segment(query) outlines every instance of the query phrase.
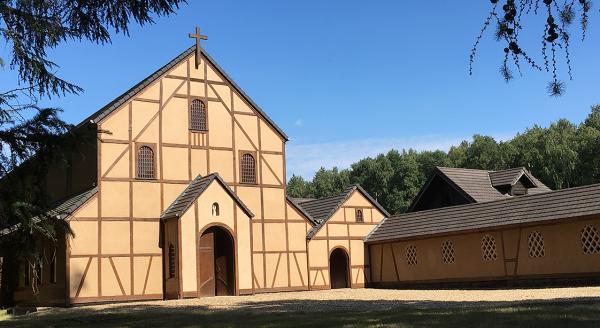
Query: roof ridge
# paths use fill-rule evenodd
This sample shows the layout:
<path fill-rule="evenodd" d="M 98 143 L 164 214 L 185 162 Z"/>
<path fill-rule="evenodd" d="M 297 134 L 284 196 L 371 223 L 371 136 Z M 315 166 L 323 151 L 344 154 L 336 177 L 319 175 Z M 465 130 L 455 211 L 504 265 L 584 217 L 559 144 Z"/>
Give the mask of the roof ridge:
<path fill-rule="evenodd" d="M 548 195 L 558 193 L 565 192 L 570 191 L 568 192 L 576 191 L 582 189 L 592 189 L 595 187 L 600 187 L 600 183 L 583 186 L 575 187 L 556 190 L 551 190 L 547 192 L 538 193 L 521 195 L 483 202 L 478 202 L 466 204 L 450 206 L 432 209 L 424 210 L 416 212 L 402 213 L 390 216 L 390 218 L 395 218 L 409 214 L 420 213 L 424 214 L 429 212 L 442 211 L 449 209 L 455 209 L 457 210 L 461 208 L 466 207 L 473 206 L 471 207 L 493 204 L 503 202 L 518 201 L 526 198 L 548 196 Z"/>

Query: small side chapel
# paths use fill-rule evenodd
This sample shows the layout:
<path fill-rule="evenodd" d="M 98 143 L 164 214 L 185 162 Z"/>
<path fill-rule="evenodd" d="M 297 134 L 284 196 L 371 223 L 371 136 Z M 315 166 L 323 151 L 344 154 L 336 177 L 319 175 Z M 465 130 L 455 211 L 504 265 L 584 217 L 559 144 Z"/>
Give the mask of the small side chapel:
<path fill-rule="evenodd" d="M 353 186 L 339 196 L 320 200 L 292 199 L 286 196 L 286 171 L 285 148 L 288 137 L 267 115 L 224 71 L 199 43 L 207 38 L 198 30 L 189 36 L 197 39 L 194 45 L 83 121 L 75 128 L 97 136 L 70 163 L 69 168 L 57 167 L 48 176 L 48 194 L 57 201 L 53 212 L 68 222 L 76 236 L 60 243 L 55 260 L 42 259 L 39 294 L 34 297 L 28 285 L 29 267 L 23 266 L 16 301 L 29 302 L 35 299 L 38 305 L 70 305 L 83 303 L 234 295 L 347 287 L 363 288 L 369 276 L 369 259 L 362 240 L 388 213 L 359 186 Z"/>

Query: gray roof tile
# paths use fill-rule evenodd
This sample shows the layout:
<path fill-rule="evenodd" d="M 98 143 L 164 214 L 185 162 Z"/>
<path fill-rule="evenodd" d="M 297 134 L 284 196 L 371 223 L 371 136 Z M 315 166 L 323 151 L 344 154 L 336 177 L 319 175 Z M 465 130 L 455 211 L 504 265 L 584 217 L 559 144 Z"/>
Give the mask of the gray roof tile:
<path fill-rule="evenodd" d="M 217 173 L 213 173 L 204 177 L 198 176 L 193 180 L 190 183 L 186 188 L 161 215 L 161 220 L 172 218 L 180 218 L 194 202 L 209 186 L 213 181 L 217 181 L 226 191 L 239 206 L 245 211 L 248 216 L 253 217 L 254 215 L 231 189 L 222 179 Z"/>
<path fill-rule="evenodd" d="M 96 194 L 98 190 L 98 187 L 94 187 L 87 190 L 60 200 L 54 203 L 46 213 L 46 215 L 55 217 L 59 219 L 65 219 L 75 212 L 75 211 Z M 0 230 L 0 236 L 5 235 L 17 230 L 19 226 L 19 224 Z M 39 221 L 41 219 L 38 217 L 34 217 L 33 220 Z"/>
<path fill-rule="evenodd" d="M 501 200 L 448 207 L 437 209 L 403 214 L 384 219 L 366 238 L 365 242 L 377 242 L 418 238 L 435 235 L 447 234 L 517 225 L 534 224 L 547 221 L 586 216 L 600 214 L 600 184 L 509 198 Z"/>
<path fill-rule="evenodd" d="M 325 224 L 331 217 L 343 204 L 351 195 L 354 191 L 358 191 L 362 194 L 378 209 L 387 217 L 391 215 L 359 185 L 353 185 L 348 188 L 342 193 L 340 195 L 318 199 L 310 200 L 306 200 L 300 203 L 294 203 L 308 213 L 307 218 L 313 222 L 314 226 L 309 232 L 306 239 L 311 239 Z"/>

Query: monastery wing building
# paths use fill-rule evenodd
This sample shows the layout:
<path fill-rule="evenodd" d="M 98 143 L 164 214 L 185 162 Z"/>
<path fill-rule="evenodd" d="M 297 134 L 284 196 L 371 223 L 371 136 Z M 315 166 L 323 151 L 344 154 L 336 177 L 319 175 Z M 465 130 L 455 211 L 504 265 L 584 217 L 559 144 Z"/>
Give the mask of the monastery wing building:
<path fill-rule="evenodd" d="M 29 265 L 21 265 L 15 298 L 18 302 L 65 306 L 84 303 L 186 298 L 339 288 L 394 287 L 428 285 L 477 284 L 512 285 L 536 280 L 596 281 L 600 274 L 600 185 L 552 191 L 524 168 L 490 171 L 438 167 L 420 191 L 407 213 L 392 216 L 359 185 L 351 186 L 339 195 L 321 199 L 296 199 L 286 196 L 286 134 L 250 99 L 200 46 L 191 47 L 75 127 L 76 132 L 90 136 L 65 165 L 53 167 L 46 181 L 49 198 L 57 200 L 48 214 L 67 220 L 75 236 L 62 238 L 55 247 L 49 244 L 34 273 Z M 31 285 L 35 281 L 40 293 L 33 296 Z M 13 232 L 11 227 L 0 230 L 0 236 Z"/>

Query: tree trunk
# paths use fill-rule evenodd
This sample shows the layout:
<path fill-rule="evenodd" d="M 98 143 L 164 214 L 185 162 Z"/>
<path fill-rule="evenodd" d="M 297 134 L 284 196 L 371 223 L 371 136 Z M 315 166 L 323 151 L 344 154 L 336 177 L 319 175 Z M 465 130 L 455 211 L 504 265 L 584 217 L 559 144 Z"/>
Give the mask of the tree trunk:
<path fill-rule="evenodd" d="M 9 307 L 14 305 L 14 290 L 18 283 L 18 263 L 17 259 L 13 256 L 8 255 L 2 258 L 1 264 L 0 281 L 0 308 L 4 308 Z"/>

